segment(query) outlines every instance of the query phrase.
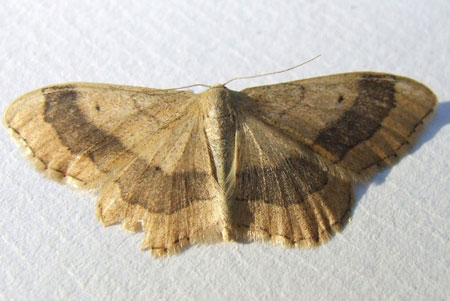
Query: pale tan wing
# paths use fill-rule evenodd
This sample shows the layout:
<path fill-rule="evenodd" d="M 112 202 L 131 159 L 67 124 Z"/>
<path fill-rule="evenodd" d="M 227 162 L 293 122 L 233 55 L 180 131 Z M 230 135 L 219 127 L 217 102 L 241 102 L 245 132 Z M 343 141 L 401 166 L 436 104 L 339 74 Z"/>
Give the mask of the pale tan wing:
<path fill-rule="evenodd" d="M 423 126 L 425 120 L 431 116 L 437 101 L 435 95 L 424 85 L 408 78 L 389 74 L 364 72 L 333 75 L 247 89 L 241 91 L 249 96 L 245 106 L 267 124 L 274 127 L 295 141 L 309 147 L 323 159 L 326 165 L 335 164 L 344 178 L 354 181 L 362 181 L 384 166 L 394 163 L 410 146 Z"/>
<path fill-rule="evenodd" d="M 123 222 L 127 228 L 136 230 L 142 227 L 145 233 L 142 249 L 150 249 L 153 255 L 165 255 L 174 253 L 186 246 L 199 242 L 220 240 L 223 223 L 220 205 L 224 202 L 224 192 L 217 182 L 205 132 L 203 115 L 200 110 L 194 110 L 189 112 L 169 129 L 157 136 L 156 142 L 142 150 L 139 155 L 118 173 L 113 180 L 104 187 L 98 203 L 98 216 L 105 225 Z"/>
<path fill-rule="evenodd" d="M 154 136 L 182 116 L 191 104 L 192 93 L 113 85 L 85 83 L 73 83 L 46 87 L 26 94 L 14 101 L 8 108 L 4 116 L 4 121 L 15 137 L 19 140 L 38 167 L 54 178 L 61 180 L 68 180 L 79 186 L 90 188 L 97 187 L 106 180 L 111 172 L 119 169 L 125 164 L 136 157 L 143 145 L 152 141 Z"/>
<path fill-rule="evenodd" d="M 318 160 L 308 148 L 298 144 L 272 126 L 265 123 L 248 112 L 241 111 L 237 114 L 238 125 L 236 166 L 229 198 L 233 200 L 232 219 L 238 237 L 250 240 L 269 240 L 277 244 L 288 246 L 314 246 L 328 240 L 333 232 L 337 232 L 348 219 L 353 201 L 353 194 L 351 183 L 338 177 Z"/>
<path fill-rule="evenodd" d="M 106 225 L 122 222 L 125 228 L 136 232 L 142 228 L 145 233 L 143 249 L 150 248 L 155 255 L 169 254 L 178 251 L 181 247 L 200 241 L 221 239 L 220 220 L 216 200 L 225 198 L 217 183 L 208 148 L 197 96 L 190 92 L 161 90 L 98 84 L 76 83 L 48 87 L 26 94 L 15 101 L 5 113 L 5 123 L 28 150 L 32 157 L 45 172 L 60 179 L 70 179 L 80 186 L 100 189 L 100 195 L 97 208 L 98 218 Z"/>

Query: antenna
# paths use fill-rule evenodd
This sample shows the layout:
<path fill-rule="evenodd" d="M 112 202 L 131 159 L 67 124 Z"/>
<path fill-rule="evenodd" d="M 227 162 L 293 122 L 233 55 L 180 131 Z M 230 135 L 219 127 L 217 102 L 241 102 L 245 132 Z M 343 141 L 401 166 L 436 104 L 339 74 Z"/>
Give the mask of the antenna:
<path fill-rule="evenodd" d="M 265 73 L 257 75 L 246 76 L 236 77 L 231 79 L 227 81 L 223 84 L 224 86 L 233 81 L 241 79 L 247 79 L 260 77 L 270 75 L 286 72 L 292 70 L 308 63 L 316 59 L 322 55 L 319 54 L 313 58 L 294 66 L 283 70 L 273 72 Z"/>
<path fill-rule="evenodd" d="M 198 84 L 193 84 L 185 86 L 171 88 L 161 89 L 162 90 L 176 90 L 189 88 L 199 86 L 210 88 L 211 88 L 211 86 L 204 84 L 196 83 Z"/>
<path fill-rule="evenodd" d="M 241 79 L 247 79 L 261 77 L 285 72 L 289 71 L 304 65 L 316 59 L 322 55 L 320 54 L 311 59 L 289 68 L 273 72 L 265 73 L 256 75 L 246 76 L 236 77 L 229 80 L 222 84 L 222 86 L 224 86 L 233 81 Z M 198 83 L 197 84 L 193 84 L 185 86 L 171 88 L 163 89 L 160 90 L 176 90 L 189 88 L 193 87 L 200 86 L 208 88 L 212 88 L 212 86 L 204 84 Z"/>

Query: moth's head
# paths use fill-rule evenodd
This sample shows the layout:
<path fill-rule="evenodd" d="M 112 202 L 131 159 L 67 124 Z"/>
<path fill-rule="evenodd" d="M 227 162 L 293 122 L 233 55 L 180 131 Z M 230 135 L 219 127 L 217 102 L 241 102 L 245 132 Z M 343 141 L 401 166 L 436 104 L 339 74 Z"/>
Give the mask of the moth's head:
<path fill-rule="evenodd" d="M 212 86 L 207 90 L 199 94 L 200 101 L 207 115 L 207 116 L 211 117 L 225 115 L 229 115 L 229 106 L 235 96 L 234 95 L 233 91 L 229 89 L 222 84 Z M 224 109 L 227 112 L 223 112 Z"/>
<path fill-rule="evenodd" d="M 225 88 L 227 89 L 225 85 L 226 84 L 224 84 L 218 83 L 220 84 L 215 84 L 210 86 L 210 89 L 217 88 Z"/>
<path fill-rule="evenodd" d="M 218 101 L 224 101 L 228 100 L 231 96 L 232 91 L 227 88 L 224 84 L 216 84 L 211 86 L 209 86 L 211 87 L 207 90 L 201 93 L 202 97 L 205 98 Z"/>

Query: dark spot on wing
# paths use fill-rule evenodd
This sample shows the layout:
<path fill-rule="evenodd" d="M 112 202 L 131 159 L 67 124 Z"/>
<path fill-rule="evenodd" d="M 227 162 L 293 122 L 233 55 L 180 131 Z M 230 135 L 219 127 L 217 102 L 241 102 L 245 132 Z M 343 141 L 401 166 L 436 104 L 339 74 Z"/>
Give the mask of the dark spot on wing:
<path fill-rule="evenodd" d="M 209 200 L 215 197 L 205 186 L 210 176 L 205 173 L 192 171 L 193 172 L 175 172 L 171 174 L 162 173 L 160 167 L 152 165 L 142 159 L 138 159 L 133 163 L 127 169 L 116 181 L 120 188 L 120 193 L 123 200 L 131 204 L 138 204 L 153 213 L 157 213 L 172 214 L 184 208 L 197 201 Z"/>
<path fill-rule="evenodd" d="M 321 131 L 318 137 L 316 138 L 315 143 L 321 146 L 331 153 L 342 159 L 348 151 L 360 143 L 369 139 L 373 134 L 377 132 L 382 121 L 396 105 L 395 94 L 395 77 L 388 77 L 381 75 L 371 75 L 366 76 L 359 81 L 358 86 L 358 95 L 354 104 L 337 120 Z"/>
<path fill-rule="evenodd" d="M 53 126 L 60 140 L 72 154 L 87 154 L 96 165 L 103 171 L 109 171 L 104 169 L 108 163 L 108 158 L 114 158 L 115 156 L 127 154 L 127 150 L 118 138 L 107 133 L 93 124 L 88 122 L 84 114 L 80 109 L 77 104 L 79 97 L 75 87 L 70 85 L 45 88 L 41 91 L 45 97 L 45 101 L 44 120 Z"/>

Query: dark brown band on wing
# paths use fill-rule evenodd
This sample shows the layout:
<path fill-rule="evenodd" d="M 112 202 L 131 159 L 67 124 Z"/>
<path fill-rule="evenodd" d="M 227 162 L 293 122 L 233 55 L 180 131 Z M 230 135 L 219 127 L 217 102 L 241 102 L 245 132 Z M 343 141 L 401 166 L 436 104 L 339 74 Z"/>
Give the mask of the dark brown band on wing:
<path fill-rule="evenodd" d="M 110 135 L 98 128 L 93 124 L 87 121 L 83 113 L 79 108 L 77 103 L 79 96 L 73 85 L 66 85 L 57 87 L 45 88 L 41 91 L 45 97 L 44 120 L 52 125 L 56 132 L 62 144 L 66 146 L 71 153 L 76 154 L 86 153 L 101 171 L 110 171 L 105 169 L 107 161 L 104 158 L 126 153 L 127 150 L 118 138 Z"/>
<path fill-rule="evenodd" d="M 261 201 L 270 204 L 281 206 L 286 206 L 290 204 L 298 204 L 304 202 L 310 194 L 322 189 L 327 183 L 328 179 L 326 171 L 324 171 L 317 165 L 302 158 L 287 158 L 283 163 L 278 166 L 272 168 L 268 166 L 262 167 L 255 167 L 245 168 L 236 175 L 235 200 L 244 202 L 253 201 Z"/>
<path fill-rule="evenodd" d="M 197 201 L 210 200 L 215 197 L 206 189 L 208 181 L 211 177 L 205 173 L 194 172 L 166 174 L 157 166 L 153 166 L 143 159 L 136 159 L 116 181 L 119 186 L 122 199 L 126 202 L 132 204 L 138 204 L 153 213 L 157 213 L 172 214 L 184 208 Z"/>
<path fill-rule="evenodd" d="M 209 178 L 207 174 L 193 172 L 189 173 L 175 173 L 170 175 L 164 174 L 159 166 L 151 166 L 143 159 L 137 158 L 128 168 L 127 172 L 123 173 L 116 181 L 120 188 L 122 200 L 132 204 L 139 204 L 154 213 L 162 213 L 171 214 L 186 207 L 193 202 L 212 199 L 213 197 L 205 187 Z M 77 103 L 79 96 L 74 87 L 70 85 L 43 89 L 42 93 L 45 97 L 45 115 L 44 120 L 53 126 L 62 144 L 66 146 L 72 154 L 87 154 L 100 170 L 107 172 L 109 160 L 114 157 L 126 155 L 131 158 L 138 155 L 130 153 L 117 137 L 108 134 L 91 123 L 87 121 L 83 113 L 79 108 Z"/>
<path fill-rule="evenodd" d="M 395 94 L 395 85 L 396 81 L 395 77 L 387 77 L 384 75 L 366 75 L 358 82 L 358 95 L 356 100 L 352 107 L 340 118 L 321 131 L 319 135 L 315 140 L 314 143 L 321 146 L 329 152 L 335 155 L 341 160 L 347 152 L 360 143 L 370 138 L 379 128 L 382 121 L 396 105 Z"/>

